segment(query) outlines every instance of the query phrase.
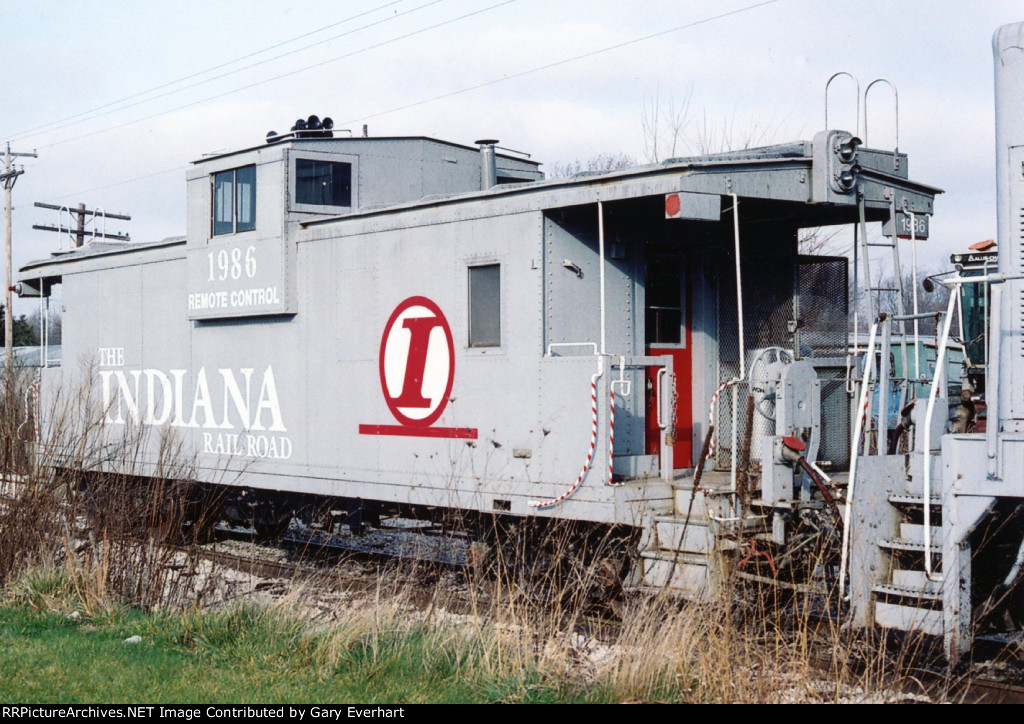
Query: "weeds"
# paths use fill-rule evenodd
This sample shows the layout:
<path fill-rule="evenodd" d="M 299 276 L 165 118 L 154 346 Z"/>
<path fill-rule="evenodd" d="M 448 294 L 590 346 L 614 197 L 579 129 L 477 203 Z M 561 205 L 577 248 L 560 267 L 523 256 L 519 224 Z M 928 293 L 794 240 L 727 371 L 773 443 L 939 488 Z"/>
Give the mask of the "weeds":
<path fill-rule="evenodd" d="M 807 639 L 817 638 L 849 652 L 854 643 L 834 629 L 786 631 L 761 624 L 724 603 L 698 607 L 660 599 L 630 600 L 614 635 L 590 636 L 582 627 L 566 628 L 566 615 L 540 615 L 540 607 L 523 603 L 512 610 L 503 604 L 484 613 L 486 600 L 478 601 L 479 613 L 453 614 L 447 592 L 439 590 L 431 607 L 414 604 L 411 588 L 385 597 L 353 595 L 326 625 L 304 613 L 311 599 L 324 594 L 314 586 L 297 589 L 275 601 L 244 599 L 214 609 L 156 612 L 143 619 L 127 615 L 127 610 L 84 589 L 67 568 L 29 571 L 6 588 L 5 606 L 28 607 L 45 614 L 59 613 L 64 628 L 70 611 L 81 611 L 81 624 L 114 627 L 123 636 L 139 633 L 145 640 L 206 662 L 211 671 L 258 672 L 262 680 L 310 679 L 335 683 L 363 701 L 604 702 L 728 702 L 839 701 L 853 693 L 861 697 L 884 690 L 893 674 L 901 672 L 897 662 L 878 657 L 876 669 L 860 670 L 838 666 L 824 676 L 814 664 Z"/>
<path fill-rule="evenodd" d="M 196 569 L 194 556 L 165 544 L 195 537 L 217 517 L 203 511 L 194 472 L 194 460 L 177 437 L 165 431 L 141 426 L 104 424 L 108 412 L 99 405 L 95 385 L 89 382 L 73 393 L 59 389 L 51 399 L 36 398 L 34 370 L 19 368 L 1 371 L 3 396 L 0 420 L 0 464 L 3 468 L 3 498 L 0 502 L 0 584 L 16 580 L 26 583 L 25 571 L 60 572 L 62 584 L 72 588 L 86 611 L 105 609 L 117 603 L 148 609 L 192 605 L 204 595 L 188 574 Z M 88 381 L 95 380 L 91 370 L 82 372 Z M 41 419 L 46 421 L 45 430 L 36 435 Z"/>

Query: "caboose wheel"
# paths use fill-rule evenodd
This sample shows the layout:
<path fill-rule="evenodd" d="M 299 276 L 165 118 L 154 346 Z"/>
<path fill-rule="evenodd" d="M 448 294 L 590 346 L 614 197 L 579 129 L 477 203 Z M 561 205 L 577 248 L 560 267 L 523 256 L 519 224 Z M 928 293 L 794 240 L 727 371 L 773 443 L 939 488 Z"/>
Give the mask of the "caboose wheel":
<path fill-rule="evenodd" d="M 286 532 L 290 525 L 291 521 L 291 514 L 278 517 L 269 517 L 262 520 L 252 522 L 252 527 L 255 532 L 257 541 L 270 542 L 276 541 Z"/>
<path fill-rule="evenodd" d="M 205 486 L 190 482 L 183 494 L 186 501 L 185 514 L 181 526 L 182 538 L 188 543 L 203 544 L 212 542 L 216 526 L 221 522 L 223 511 L 223 494 L 221 490 L 215 487 Z"/>

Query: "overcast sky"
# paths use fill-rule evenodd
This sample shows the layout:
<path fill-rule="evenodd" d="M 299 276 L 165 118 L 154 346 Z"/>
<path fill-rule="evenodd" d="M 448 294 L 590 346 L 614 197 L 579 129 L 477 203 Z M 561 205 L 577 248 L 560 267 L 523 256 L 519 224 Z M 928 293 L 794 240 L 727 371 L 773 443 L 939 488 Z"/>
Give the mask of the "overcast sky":
<path fill-rule="evenodd" d="M 204 153 L 255 145 L 271 130 L 286 131 L 296 118 L 316 113 L 358 133 L 366 123 L 371 135 L 426 135 L 470 145 L 477 138 L 492 137 L 550 166 L 603 153 L 622 153 L 646 161 L 643 116 L 674 108 L 686 122 L 677 156 L 698 151 L 704 135 L 714 147 L 808 139 L 824 126 L 824 83 L 834 71 L 858 75 L 862 89 L 877 76 L 889 78 L 899 90 L 899 148 L 909 154 L 911 178 L 946 190 L 937 202 L 930 240 L 919 248 L 925 266 L 937 270 L 950 252 L 995 235 L 991 35 L 998 25 L 1024 19 L 1022 3 L 991 0 L 879 0 L 835 2 L 823 0 L 633 0 L 352 0 L 341 2 L 178 0 L 172 3 L 33 1 L 0 5 L 0 136 L 16 151 L 38 150 L 38 159 L 18 159 L 26 171 L 15 186 L 15 265 L 48 255 L 57 235 L 30 229 L 33 223 L 56 223 L 56 213 L 33 208 L 33 201 L 96 206 L 133 216 L 131 222 L 108 222 L 108 231 L 125 230 L 138 242 L 185 233 L 185 167 Z M 895 141 L 892 94 L 876 85 L 869 105 L 869 146 L 891 147 Z M 829 126 L 856 130 L 853 84 L 839 78 L 830 94 Z"/>

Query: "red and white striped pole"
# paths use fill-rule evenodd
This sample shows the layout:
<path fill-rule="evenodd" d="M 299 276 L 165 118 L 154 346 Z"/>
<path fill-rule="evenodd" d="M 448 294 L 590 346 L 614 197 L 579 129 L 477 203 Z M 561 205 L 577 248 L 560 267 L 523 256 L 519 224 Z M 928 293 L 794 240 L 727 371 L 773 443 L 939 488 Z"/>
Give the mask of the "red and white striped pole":
<path fill-rule="evenodd" d="M 609 421 L 608 459 L 608 477 L 607 481 L 608 485 L 615 485 L 613 478 L 613 462 L 614 440 L 615 406 L 615 394 L 613 388 L 610 392 Z"/>

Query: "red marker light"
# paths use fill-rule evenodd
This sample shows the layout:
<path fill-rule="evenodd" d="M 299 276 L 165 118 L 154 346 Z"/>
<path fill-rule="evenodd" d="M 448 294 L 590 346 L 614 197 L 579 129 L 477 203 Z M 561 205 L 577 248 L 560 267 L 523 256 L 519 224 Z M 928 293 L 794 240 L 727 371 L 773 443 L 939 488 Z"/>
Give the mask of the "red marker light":
<path fill-rule="evenodd" d="M 681 206 L 679 196 L 678 194 L 670 194 L 666 196 L 665 203 L 665 211 L 667 217 L 674 217 L 679 214 Z"/>

